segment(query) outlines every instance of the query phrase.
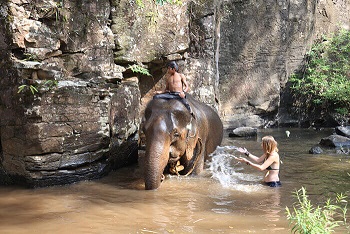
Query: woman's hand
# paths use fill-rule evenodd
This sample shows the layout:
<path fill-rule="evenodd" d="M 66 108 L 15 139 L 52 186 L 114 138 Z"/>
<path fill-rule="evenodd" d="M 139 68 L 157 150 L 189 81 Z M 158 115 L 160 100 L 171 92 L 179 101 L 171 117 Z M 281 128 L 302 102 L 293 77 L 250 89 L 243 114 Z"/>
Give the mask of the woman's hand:
<path fill-rule="evenodd" d="M 237 152 L 238 151 L 241 153 L 245 154 L 249 151 L 245 148 L 237 148 Z"/>
<path fill-rule="evenodd" d="M 251 164 L 250 161 L 245 158 L 240 157 L 238 158 L 237 159 L 237 160 L 243 163 L 247 163 L 245 164 L 249 165 Z"/>
<path fill-rule="evenodd" d="M 249 161 L 247 159 L 242 157 L 238 157 L 237 160 L 241 162 L 247 163 Z"/>

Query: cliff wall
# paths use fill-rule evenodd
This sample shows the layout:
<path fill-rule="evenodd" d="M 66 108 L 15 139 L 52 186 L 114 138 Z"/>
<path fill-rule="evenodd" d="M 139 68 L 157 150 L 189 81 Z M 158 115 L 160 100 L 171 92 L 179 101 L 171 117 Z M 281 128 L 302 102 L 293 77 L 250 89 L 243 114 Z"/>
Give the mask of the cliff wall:
<path fill-rule="evenodd" d="M 220 94 L 220 107 L 221 115 L 227 127 L 252 126 L 257 127 L 296 124 L 298 120 L 286 105 L 281 106 L 281 101 L 287 104 L 288 100 L 281 100 L 281 97 L 289 98 L 284 93 L 288 77 L 302 65 L 305 53 L 309 50 L 312 43 L 323 34 L 328 35 L 340 27 L 349 29 L 349 3 L 345 1 L 292 1 L 279 0 L 275 1 L 258 1 L 223 1 L 221 7 L 222 17 L 220 21 L 220 56 L 218 60 L 220 76 L 219 86 Z"/>
<path fill-rule="evenodd" d="M 137 152 L 138 128 L 143 109 L 155 90 L 163 90 L 167 61 L 176 60 L 180 66 L 180 71 L 187 76 L 193 96 L 217 109 L 227 128 L 242 126 L 253 126 L 260 127 L 295 121 L 287 109 L 279 104 L 289 75 L 302 64 L 304 55 L 314 39 L 323 33 L 329 33 L 340 27 L 349 28 L 349 4 L 345 1 L 261 1 L 212 0 L 184 1 L 180 4 L 157 5 L 152 1 L 145 0 L 138 4 L 129 0 L 66 1 L 55 0 L 1 0 L 0 13 L 0 183 L 22 183 L 33 187 L 69 183 L 80 180 L 98 178 L 117 168 L 136 162 Z M 147 68 L 152 76 L 133 72 L 131 66 Z"/>

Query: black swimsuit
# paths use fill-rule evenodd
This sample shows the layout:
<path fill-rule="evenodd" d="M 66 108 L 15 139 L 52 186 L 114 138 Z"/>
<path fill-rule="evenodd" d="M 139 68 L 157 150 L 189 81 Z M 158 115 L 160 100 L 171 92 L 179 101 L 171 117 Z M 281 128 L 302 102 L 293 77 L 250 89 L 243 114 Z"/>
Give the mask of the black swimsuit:
<path fill-rule="evenodd" d="M 281 187 L 282 185 L 280 181 L 272 181 L 270 182 L 266 182 L 264 183 L 270 187 Z"/>
<path fill-rule="evenodd" d="M 273 181 L 269 182 L 266 182 L 264 183 L 270 187 L 278 187 L 282 186 L 281 182 L 279 181 Z M 268 170 L 280 170 L 278 169 L 274 169 L 270 167 L 272 166 L 269 166 L 265 169 Z"/>
<path fill-rule="evenodd" d="M 272 166 L 269 166 L 265 169 L 268 170 L 280 170 L 278 169 L 274 169 L 270 167 Z"/>

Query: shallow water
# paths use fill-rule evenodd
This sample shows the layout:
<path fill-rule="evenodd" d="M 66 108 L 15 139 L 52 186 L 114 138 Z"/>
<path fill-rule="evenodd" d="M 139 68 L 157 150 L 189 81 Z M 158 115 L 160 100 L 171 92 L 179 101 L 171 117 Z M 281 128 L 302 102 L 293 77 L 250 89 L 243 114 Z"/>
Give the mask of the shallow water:
<path fill-rule="evenodd" d="M 71 185 L 37 189 L 26 189 L 15 187 L 0 187 L 0 233 L 290 233 L 284 207 L 291 207 L 293 200 L 292 193 L 304 185 L 313 203 L 323 202 L 328 197 L 341 192 L 350 197 L 350 156 L 333 154 L 323 155 L 310 155 L 307 151 L 323 137 L 329 135 L 331 131 L 318 131 L 303 129 L 288 129 L 291 133 L 288 139 L 284 129 L 269 129 L 260 131 L 256 139 L 225 138 L 222 145 L 228 147 L 220 153 L 214 154 L 205 171 L 200 177 L 184 177 L 168 176 L 157 191 L 144 191 L 140 171 L 137 166 L 121 169 L 100 180 L 86 181 Z M 254 170 L 245 164 L 238 163 L 232 156 L 239 156 L 234 146 L 247 148 L 254 154 L 260 154 L 260 137 L 270 134 L 274 136 L 279 144 L 280 153 L 283 163 L 280 176 L 283 186 L 279 188 L 270 188 L 261 184 L 263 173 Z M 344 233 L 345 229 L 338 229 L 336 233 Z"/>

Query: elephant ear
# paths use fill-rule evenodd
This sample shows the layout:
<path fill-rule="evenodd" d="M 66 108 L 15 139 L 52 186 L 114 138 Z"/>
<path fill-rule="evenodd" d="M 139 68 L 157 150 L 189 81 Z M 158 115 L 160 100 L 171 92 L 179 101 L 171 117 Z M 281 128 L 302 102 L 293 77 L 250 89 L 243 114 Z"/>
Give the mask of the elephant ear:
<path fill-rule="evenodd" d="M 187 175 L 191 174 L 197 164 L 198 161 L 203 150 L 202 151 L 203 146 L 202 141 L 199 137 L 197 126 L 197 121 L 193 118 L 192 117 L 189 123 L 188 123 L 186 127 L 187 131 L 186 144 L 186 149 L 185 153 L 181 158 L 181 163 L 184 167 L 184 169 L 181 174 L 186 175 Z"/>
<path fill-rule="evenodd" d="M 195 137 L 193 140 L 193 142 L 188 142 L 187 148 L 186 151 L 186 158 L 185 169 L 183 173 L 187 176 L 188 175 L 192 173 L 198 162 L 203 152 L 203 146 L 202 139 L 200 138 Z"/>
<path fill-rule="evenodd" d="M 197 163 L 199 159 L 202 154 L 203 148 L 203 144 L 202 140 L 199 136 L 197 126 L 197 121 L 193 118 L 192 117 L 190 122 L 186 127 L 188 131 L 187 133 L 187 137 L 186 141 L 187 145 L 186 152 L 182 159 L 183 164 L 185 168 L 185 169 L 182 173 L 186 175 L 187 175 L 191 174 L 197 164 Z"/>
<path fill-rule="evenodd" d="M 187 131 L 186 142 L 187 148 L 186 146 L 185 160 L 187 164 L 193 157 L 193 152 L 196 146 L 198 138 L 197 126 L 196 122 L 192 117 L 189 123 L 188 123 L 186 127 Z"/>
<path fill-rule="evenodd" d="M 191 118 L 190 122 L 187 124 L 186 129 L 188 130 L 187 135 L 187 141 L 191 138 L 195 138 L 195 137 L 197 133 L 197 124 L 195 119 L 193 118 Z"/>

